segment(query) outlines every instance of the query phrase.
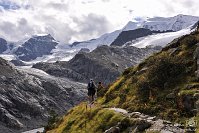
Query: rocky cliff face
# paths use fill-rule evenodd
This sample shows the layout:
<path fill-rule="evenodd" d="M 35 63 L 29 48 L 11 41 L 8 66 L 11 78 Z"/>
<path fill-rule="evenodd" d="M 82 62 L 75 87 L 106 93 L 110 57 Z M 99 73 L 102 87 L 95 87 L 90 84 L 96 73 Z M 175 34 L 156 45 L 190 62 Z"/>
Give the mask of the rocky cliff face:
<path fill-rule="evenodd" d="M 7 50 L 7 41 L 4 39 L 0 38 L 0 54 L 1 54 L 5 51 Z"/>
<path fill-rule="evenodd" d="M 20 59 L 24 61 L 30 61 L 37 58 L 38 57 L 42 57 L 44 55 L 49 55 L 52 49 L 54 49 L 57 44 L 58 44 L 53 37 L 49 34 L 50 35 L 42 36 L 36 36 L 31 38 L 19 47 L 15 52 L 15 53 L 18 57 Z"/>
<path fill-rule="evenodd" d="M 53 110 L 59 114 L 63 114 L 67 110 L 75 105 L 85 99 L 85 86 L 82 84 L 72 82 L 66 79 L 58 79 L 36 70 L 27 68 L 25 69 L 15 68 L 11 66 L 8 62 L 0 58 L 0 118 L 0 133 L 9 133 L 13 132 L 18 133 L 26 130 L 35 128 L 43 126 L 47 121 L 50 111 Z"/>
<path fill-rule="evenodd" d="M 89 53 L 80 51 L 74 58 L 67 62 L 45 63 L 39 63 L 32 66 L 36 68 L 43 70 L 48 73 L 52 75 L 70 78 L 76 81 L 84 82 L 88 82 L 90 78 L 92 78 L 96 81 L 101 81 L 104 83 L 109 83 L 116 79 L 121 73 L 124 69 L 131 66 L 136 64 L 146 57 L 147 56 L 151 54 L 156 51 L 153 49 L 148 48 L 144 49 L 140 49 L 135 47 L 126 47 L 122 48 L 105 46 L 101 46 Z"/>
<path fill-rule="evenodd" d="M 126 31 L 122 31 L 119 35 L 111 44 L 113 46 L 122 46 L 126 43 L 130 41 L 135 40 L 141 37 L 143 37 L 154 34 L 155 33 L 159 33 L 170 32 L 172 31 L 166 31 L 162 32 L 158 31 L 152 31 L 149 29 L 142 28 L 138 28 L 138 29 Z"/>

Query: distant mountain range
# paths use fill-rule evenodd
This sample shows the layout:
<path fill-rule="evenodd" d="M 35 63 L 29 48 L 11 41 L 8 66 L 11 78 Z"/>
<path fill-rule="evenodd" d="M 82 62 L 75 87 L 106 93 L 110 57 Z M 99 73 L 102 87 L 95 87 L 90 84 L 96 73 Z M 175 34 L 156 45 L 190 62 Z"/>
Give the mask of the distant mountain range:
<path fill-rule="evenodd" d="M 193 25 L 198 22 L 199 18 L 195 16 L 181 15 L 176 16 L 167 18 L 160 17 L 150 18 L 139 21 L 131 21 L 123 28 L 114 32 L 105 34 L 98 38 L 86 41 L 80 42 L 75 42 L 70 45 L 65 44 L 61 44 L 57 41 L 49 34 L 43 35 L 37 35 L 23 42 L 11 43 L 8 42 L 4 39 L 0 38 L 0 56 L 8 60 L 14 60 L 13 62 L 18 65 L 30 64 L 37 63 L 43 61 L 48 62 L 63 61 L 67 61 L 73 57 L 83 48 L 86 48 L 92 51 L 99 46 L 103 45 L 114 46 L 120 46 L 127 45 L 134 46 L 139 48 L 141 47 L 145 47 L 149 45 L 155 46 L 159 45 L 164 46 L 175 38 L 186 34 L 190 33 Z M 161 39 L 163 41 L 156 41 Z"/>
<path fill-rule="evenodd" d="M 100 45 L 117 45 L 121 46 L 125 44 L 126 42 L 134 40 L 141 37 L 145 37 L 149 35 L 161 33 L 172 32 L 177 32 L 181 30 L 187 29 L 191 29 L 193 27 L 190 27 L 199 21 L 199 17 L 186 15 L 181 15 L 182 14 L 172 17 L 165 18 L 161 17 L 149 18 L 144 20 L 138 21 L 132 21 L 128 22 L 126 26 L 120 30 L 114 31 L 114 32 L 103 35 L 100 37 L 96 39 L 82 42 L 80 42 L 74 46 L 85 47 L 91 49 L 91 50 L 95 48 Z M 125 38 L 124 34 L 131 37 L 129 37 Z M 118 44 L 117 42 L 116 44 L 117 40 L 121 41 Z M 179 36 L 183 35 L 183 33 L 180 35 Z M 175 36 L 173 39 L 176 38 Z M 172 41 L 172 39 L 169 40 Z"/>

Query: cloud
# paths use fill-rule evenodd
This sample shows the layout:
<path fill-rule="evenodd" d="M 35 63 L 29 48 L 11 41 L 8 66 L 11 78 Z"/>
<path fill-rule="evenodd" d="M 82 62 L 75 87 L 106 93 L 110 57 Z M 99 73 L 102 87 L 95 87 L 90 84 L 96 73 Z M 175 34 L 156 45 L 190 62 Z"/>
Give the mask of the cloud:
<path fill-rule="evenodd" d="M 37 0 L 31 1 L 28 3 L 17 1 L 15 2 L 19 5 L 24 8 L 13 11 L 5 11 L 0 14 L 2 16 L 0 24 L 0 37 L 5 38 L 10 41 L 17 41 L 34 34 L 49 33 L 53 36 L 58 40 L 62 42 L 68 43 L 73 41 L 77 41 L 90 39 L 102 35 L 102 34 L 110 31 L 109 27 L 111 27 L 109 22 L 106 17 L 98 14 L 92 13 L 85 13 L 81 14 L 81 12 L 76 12 L 83 9 L 78 8 L 74 9 L 76 3 L 74 2 L 59 0 L 55 2 L 50 0 L 48 2 L 43 0 L 44 1 Z M 85 1 L 90 4 L 94 0 Z"/>
<path fill-rule="evenodd" d="M 101 0 L 104 2 L 110 2 L 110 0 Z"/>
<path fill-rule="evenodd" d="M 94 36 L 101 35 L 106 32 L 109 31 L 110 24 L 106 18 L 106 17 L 98 15 L 92 13 L 90 14 L 86 15 L 88 16 L 84 16 L 81 18 L 73 17 L 73 22 L 77 24 L 78 25 L 74 28 L 76 28 L 76 32 L 75 33 L 76 37 L 78 37 L 78 39 L 83 40 L 83 38 L 90 38 Z"/>
<path fill-rule="evenodd" d="M 142 19 L 142 17 L 148 17 L 159 16 L 168 17 L 180 14 L 199 15 L 199 10 L 197 6 L 199 4 L 199 0 L 183 0 L 179 1 L 167 0 L 141 0 L 137 1 L 123 0 L 55 0 L 15 0 L 13 3 L 13 0 L 0 0 L 0 36 L 10 41 L 17 41 L 35 34 L 45 33 L 49 33 L 58 40 L 62 42 L 68 43 L 74 41 L 81 41 L 90 39 L 98 37 L 103 34 L 109 32 L 122 28 L 127 23 L 134 18 Z"/>
<path fill-rule="evenodd" d="M 51 7 L 55 9 L 55 10 L 59 10 L 62 11 L 60 10 L 67 11 L 68 7 L 68 5 L 64 3 L 49 3 L 45 6 L 50 7 Z"/>
<path fill-rule="evenodd" d="M 80 3 L 85 4 L 91 4 L 95 2 L 95 0 L 85 0 L 87 1 L 83 1 Z"/>

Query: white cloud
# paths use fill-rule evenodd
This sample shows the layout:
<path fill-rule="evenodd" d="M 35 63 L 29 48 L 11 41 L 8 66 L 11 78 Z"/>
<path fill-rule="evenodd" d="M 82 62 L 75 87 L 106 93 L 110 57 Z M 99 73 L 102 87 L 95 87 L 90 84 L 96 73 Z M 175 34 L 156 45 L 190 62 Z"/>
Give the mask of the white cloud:
<path fill-rule="evenodd" d="M 53 35 L 57 40 L 64 42 L 71 42 L 76 40 L 78 41 L 90 39 L 111 31 L 122 28 L 128 21 L 141 16 L 150 17 L 157 16 L 161 16 L 165 17 L 180 14 L 199 15 L 199 10 L 197 6 L 199 4 L 199 0 L 179 0 L 181 1 L 173 0 L 141 0 L 137 1 L 133 0 L 0 0 L 0 5 L 4 1 L 9 1 L 14 5 L 18 5 L 20 8 L 16 10 L 6 9 L 0 6 L 0 32 L 0 36 L 7 39 L 11 41 L 16 41 L 35 34 L 44 33 L 49 33 Z"/>

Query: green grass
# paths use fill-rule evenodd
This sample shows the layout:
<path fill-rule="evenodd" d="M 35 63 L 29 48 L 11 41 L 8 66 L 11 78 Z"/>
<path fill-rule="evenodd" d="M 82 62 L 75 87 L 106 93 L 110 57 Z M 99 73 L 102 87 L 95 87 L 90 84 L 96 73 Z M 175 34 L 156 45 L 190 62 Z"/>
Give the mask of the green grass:
<path fill-rule="evenodd" d="M 167 119 L 172 117 L 169 116 L 174 116 L 173 118 L 181 117 L 180 109 L 176 107 L 176 101 L 172 100 L 168 101 L 165 97 L 169 94 L 175 92 L 173 91 L 178 90 L 185 95 L 196 93 L 194 90 L 184 90 L 184 86 L 192 83 L 191 78 L 195 76 L 196 64 L 195 66 L 196 61 L 193 58 L 193 54 L 196 48 L 195 43 L 199 42 L 198 35 L 192 35 L 190 36 L 186 36 L 182 38 L 177 44 L 173 44 L 165 48 L 160 52 L 153 55 L 148 58 L 143 62 L 137 66 L 128 69 L 124 72 L 122 76 L 109 90 L 105 95 L 103 104 L 110 106 L 122 107 L 131 111 L 139 111 L 150 114 L 157 115 Z M 170 48 L 176 48 L 175 54 L 172 56 Z"/>
<path fill-rule="evenodd" d="M 85 133 L 89 131 L 90 133 L 98 132 L 100 133 L 113 126 L 125 119 L 125 117 L 120 114 L 114 112 L 104 108 L 105 107 L 118 107 L 126 109 L 130 111 L 137 111 L 154 116 L 155 115 L 174 122 L 178 122 L 182 123 L 193 116 L 185 114 L 188 113 L 183 111 L 183 107 L 179 106 L 180 101 L 183 96 L 190 95 L 194 95 L 198 88 L 188 89 L 185 87 L 188 85 L 198 84 L 199 83 L 195 76 L 195 72 L 197 68 L 196 64 L 196 60 L 193 59 L 193 54 L 196 48 L 196 43 L 199 42 L 199 34 L 194 34 L 184 36 L 174 43 L 164 48 L 161 52 L 154 54 L 145 60 L 137 66 L 126 69 L 118 80 L 114 83 L 110 85 L 107 91 L 104 91 L 104 96 L 98 99 L 98 105 L 90 110 L 86 110 L 84 102 L 70 111 L 63 117 L 63 122 L 55 129 L 48 133 L 79 133 L 77 132 Z M 174 99 L 166 99 L 167 95 L 172 93 L 176 94 Z M 127 126 L 130 123 L 131 126 L 132 121 L 126 123 Z M 196 117 L 197 120 L 199 117 Z"/>
<path fill-rule="evenodd" d="M 99 107 L 97 106 L 93 108 L 87 108 L 86 110 L 86 105 L 87 104 L 83 103 L 81 104 L 70 111 L 63 117 L 63 122 L 58 127 L 53 130 L 52 130 L 47 133 L 76 133 L 80 132 L 81 133 L 85 133 L 92 132 L 101 133 L 113 126 L 114 126 L 119 122 L 126 118 L 122 114 L 118 113 L 115 113 L 114 111 L 104 108 Z"/>

